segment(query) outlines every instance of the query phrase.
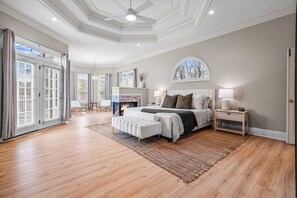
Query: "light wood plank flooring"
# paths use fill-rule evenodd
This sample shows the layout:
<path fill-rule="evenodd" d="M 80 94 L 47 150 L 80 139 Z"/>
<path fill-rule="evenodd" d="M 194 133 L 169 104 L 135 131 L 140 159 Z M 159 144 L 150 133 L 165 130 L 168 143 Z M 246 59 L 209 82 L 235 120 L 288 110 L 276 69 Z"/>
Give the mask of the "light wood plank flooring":
<path fill-rule="evenodd" d="M 85 127 L 92 124 L 108 122 L 111 117 L 111 113 L 89 113 L 85 115 L 74 115 L 70 124 L 49 129 L 20 138 L 0 145 L 0 197 L 114 197 L 221 197 L 295 197 L 295 189 L 294 176 L 295 172 L 294 147 L 283 142 L 254 136 L 217 164 L 195 181 L 187 185 L 173 175 L 147 160 L 125 147 Z"/>

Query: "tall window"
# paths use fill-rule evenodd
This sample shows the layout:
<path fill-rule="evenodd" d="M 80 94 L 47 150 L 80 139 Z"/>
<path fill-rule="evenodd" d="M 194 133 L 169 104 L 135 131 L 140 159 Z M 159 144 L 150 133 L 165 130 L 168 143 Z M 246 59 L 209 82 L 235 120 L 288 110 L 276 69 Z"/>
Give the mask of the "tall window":
<path fill-rule="evenodd" d="M 16 61 L 17 81 L 17 106 L 18 104 L 17 113 L 17 125 L 18 127 L 26 125 L 29 125 L 33 123 L 33 70 L 33 66 L 32 64 L 20 61 Z"/>
<path fill-rule="evenodd" d="M 88 74 L 77 74 L 77 100 L 78 100 L 83 103 L 87 103 L 88 101 Z"/>
<path fill-rule="evenodd" d="M 99 79 L 98 80 L 98 97 L 99 101 L 104 100 L 106 97 L 106 92 L 105 94 L 106 88 L 105 90 L 106 86 L 106 75 L 98 75 Z"/>

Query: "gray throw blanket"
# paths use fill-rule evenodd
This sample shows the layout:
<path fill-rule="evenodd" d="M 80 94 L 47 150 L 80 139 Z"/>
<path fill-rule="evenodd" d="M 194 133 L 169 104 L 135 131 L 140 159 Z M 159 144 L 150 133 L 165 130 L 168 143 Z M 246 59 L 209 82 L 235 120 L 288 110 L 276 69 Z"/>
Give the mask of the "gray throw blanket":
<path fill-rule="evenodd" d="M 184 134 L 190 133 L 197 125 L 197 123 L 195 115 L 192 111 L 176 110 L 171 110 L 159 109 L 155 109 L 143 108 L 141 111 L 143 112 L 155 114 L 158 113 L 175 113 L 179 115 L 182 121 L 184 128 Z"/>

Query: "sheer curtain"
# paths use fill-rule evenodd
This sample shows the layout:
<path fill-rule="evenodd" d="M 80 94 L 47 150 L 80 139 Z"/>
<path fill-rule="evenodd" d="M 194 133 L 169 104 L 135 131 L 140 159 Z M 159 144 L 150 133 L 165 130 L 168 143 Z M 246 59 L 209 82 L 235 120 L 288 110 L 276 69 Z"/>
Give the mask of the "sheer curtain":
<path fill-rule="evenodd" d="M 1 83 L 3 88 L 2 93 L 2 125 L 1 129 L 2 133 L 2 139 L 6 139 L 10 138 L 15 137 L 17 125 L 17 117 L 16 94 L 16 71 L 15 40 L 15 36 L 13 31 L 9 29 L 5 29 L 3 35 L 3 45 L 2 54 L 3 52 L 2 60 L 3 58 L 2 65 L 2 76 Z"/>

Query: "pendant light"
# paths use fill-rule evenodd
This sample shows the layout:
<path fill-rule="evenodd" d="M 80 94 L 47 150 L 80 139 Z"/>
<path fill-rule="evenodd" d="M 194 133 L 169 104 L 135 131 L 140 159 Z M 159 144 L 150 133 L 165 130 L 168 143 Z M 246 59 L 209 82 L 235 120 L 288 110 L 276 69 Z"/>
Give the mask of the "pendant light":
<path fill-rule="evenodd" d="M 98 75 L 96 74 L 92 74 L 91 78 L 93 78 L 91 79 L 95 81 L 98 80 Z M 96 71 L 96 58 L 94 58 L 94 63 L 95 69 Z"/>

